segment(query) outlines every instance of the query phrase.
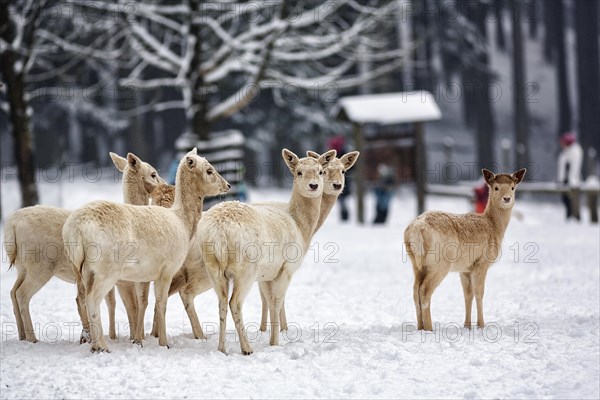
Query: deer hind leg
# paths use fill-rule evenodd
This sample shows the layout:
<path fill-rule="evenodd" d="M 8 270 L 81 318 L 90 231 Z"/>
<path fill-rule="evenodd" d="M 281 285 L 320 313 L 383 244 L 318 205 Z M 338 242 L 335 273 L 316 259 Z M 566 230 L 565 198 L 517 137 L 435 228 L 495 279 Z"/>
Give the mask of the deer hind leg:
<path fill-rule="evenodd" d="M 449 272 L 449 267 L 438 265 L 435 270 L 426 270 L 424 278 L 419 289 L 419 293 L 423 323 L 423 329 L 427 331 L 433 331 L 430 306 L 432 294 Z"/>
<path fill-rule="evenodd" d="M 243 355 L 249 355 L 254 353 L 247 337 L 243 320 L 242 308 L 244 301 L 252 286 L 256 278 L 255 273 L 248 269 L 245 269 L 240 272 L 239 276 L 235 276 L 233 282 L 233 289 L 231 298 L 229 303 L 233 318 L 240 341 L 241 350 Z"/>
<path fill-rule="evenodd" d="M 100 305 L 101 301 L 115 285 L 115 280 L 108 280 L 104 281 L 95 279 L 94 274 L 84 264 L 83 269 L 83 281 L 85 285 L 85 299 L 90 325 L 91 347 L 91 352 L 109 352 L 109 348 L 104 339 L 100 310 Z"/>
<path fill-rule="evenodd" d="M 412 263 L 414 275 L 413 294 L 413 299 L 415 307 L 417 320 L 418 329 L 421 330 L 424 328 L 423 323 L 421 303 L 420 294 L 420 288 L 424 278 L 424 275 L 420 268 L 417 265 L 413 255 L 409 254 Z"/>
<path fill-rule="evenodd" d="M 471 318 L 472 306 L 474 294 L 471 273 L 460 273 L 460 277 L 463 290 L 465 305 L 465 315 L 464 328 L 471 328 Z"/>
<path fill-rule="evenodd" d="M 82 330 L 80 336 L 80 344 L 91 342 L 90 329 L 89 318 L 86 304 L 85 293 L 85 287 L 83 282 L 80 276 L 76 276 L 76 283 L 77 293 L 76 302 L 79 316 L 82 323 Z"/>
<path fill-rule="evenodd" d="M 483 300 L 484 291 L 485 287 L 485 281 L 487 273 L 487 267 L 482 267 L 474 271 L 471 275 L 473 288 L 476 301 L 477 309 L 477 325 L 480 329 L 484 327 Z"/>
<path fill-rule="evenodd" d="M 225 340 L 226 332 L 226 322 L 228 305 L 229 289 L 229 279 L 225 275 L 223 269 L 221 269 L 217 260 L 210 257 L 208 257 L 209 259 L 204 261 L 211 280 L 213 284 L 213 288 L 218 298 L 219 306 L 219 318 L 220 322 L 218 350 L 225 354 L 226 354 Z"/>
<path fill-rule="evenodd" d="M 259 284 L 259 291 L 261 299 L 261 318 L 260 331 L 264 333 L 267 329 L 268 319 L 268 314 L 269 308 L 268 301 L 266 296 L 265 291 L 269 290 L 268 286 L 268 282 L 264 282 L 260 281 Z"/>
<path fill-rule="evenodd" d="M 115 326 L 115 310 L 116 306 L 115 291 L 114 286 L 108 293 L 105 297 L 105 301 L 108 309 L 109 317 L 109 336 L 112 340 L 116 340 L 117 338 Z"/>
<path fill-rule="evenodd" d="M 15 295 L 23 325 L 26 340 L 33 343 L 37 342 L 30 313 L 29 306 L 30 301 L 34 294 L 38 292 L 52 277 L 52 273 L 46 270 L 40 270 L 35 276 L 32 274 L 26 274 L 24 280 L 17 289 Z"/>
<path fill-rule="evenodd" d="M 14 285 L 10 293 L 13 307 L 13 310 L 17 324 L 19 340 L 26 340 L 25 330 L 17 297 L 17 291 L 25 279 L 26 275 L 25 269 L 18 268 L 18 275 Z"/>

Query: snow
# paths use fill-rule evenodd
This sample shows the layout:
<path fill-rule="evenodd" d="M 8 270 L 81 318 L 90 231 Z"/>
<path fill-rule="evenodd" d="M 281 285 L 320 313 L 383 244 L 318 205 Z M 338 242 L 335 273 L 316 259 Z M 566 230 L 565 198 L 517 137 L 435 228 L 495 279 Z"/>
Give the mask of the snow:
<path fill-rule="evenodd" d="M 411 92 L 405 92 L 370 95 L 350 96 L 340 98 L 338 112 L 344 112 L 350 121 L 360 123 L 371 123 L 390 124 L 405 123 L 437 120 L 441 118 L 442 114 L 433 96 L 429 92 L 423 91 L 415 91 Z"/>
<path fill-rule="evenodd" d="M 241 356 L 232 321 L 228 320 L 227 356 L 216 351 L 218 318 L 216 296 L 210 291 L 197 297 L 196 308 L 209 338 L 205 343 L 192 338 L 187 316 L 177 295 L 169 300 L 166 325 L 171 349 L 160 348 L 155 338 L 147 338 L 143 348 L 129 343 L 124 308 L 118 300 L 117 319 L 120 335 L 118 342 L 109 343 L 111 354 L 90 354 L 88 345 L 78 345 L 79 328 L 74 287 L 55 278 L 32 299 L 31 311 L 40 342 L 34 344 L 18 341 L 9 293 L 16 276 L 14 268 L 8 272 L 4 253 L 0 275 L 1 335 L 0 398 L 213 398 L 217 397 L 254 398 L 599 398 L 599 254 L 600 230 L 583 214 L 584 223 L 565 223 L 560 204 L 518 200 L 515 214 L 506 233 L 501 259 L 488 273 L 485 301 L 486 329 L 469 331 L 461 328 L 464 315 L 462 291 L 457 273 L 449 275 L 432 297 L 432 317 L 438 325 L 434 333 L 413 332 L 415 319 L 412 297 L 412 266 L 403 254 L 401 242 L 403 229 L 414 216 L 415 199 L 407 189 L 395 194 L 389 224 L 379 227 L 340 223 L 337 208 L 313 240 L 313 246 L 293 280 L 285 302 L 291 329 L 278 348 L 269 346 L 266 333 L 254 340 L 254 355 Z M 66 206 L 72 208 L 92 199 L 121 200 L 121 190 L 114 178 L 105 176 L 100 182 L 84 181 L 64 182 L 61 191 Z M 260 317 L 260 301 L 256 286 L 247 298 L 244 309 L 250 337 L 254 336 Z M 429 197 L 427 207 L 463 213 L 471 207 L 466 199 Z M 17 189 L 14 181 L 3 182 L 3 210 L 6 215 L 16 207 Z M 250 192 L 251 200 L 285 200 L 288 192 L 271 189 Z M 42 183 L 42 202 L 57 205 L 58 184 Z M 146 316 L 146 330 L 150 331 L 152 296 Z M 373 208 L 373 198 L 367 197 L 368 218 Z M 103 322 L 108 319 L 103 305 Z"/>

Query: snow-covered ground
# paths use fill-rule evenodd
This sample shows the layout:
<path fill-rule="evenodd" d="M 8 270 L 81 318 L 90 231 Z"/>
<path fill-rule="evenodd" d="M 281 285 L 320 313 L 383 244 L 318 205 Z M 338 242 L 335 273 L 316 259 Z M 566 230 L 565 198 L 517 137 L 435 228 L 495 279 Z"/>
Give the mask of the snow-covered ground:
<path fill-rule="evenodd" d="M 55 278 L 32 299 L 31 310 L 40 343 L 19 342 L 9 293 L 16 276 L 14 268 L 8 272 L 4 252 L 0 275 L 1 333 L 1 398 L 286 398 L 599 398 L 599 257 L 600 230 L 597 225 L 565 223 L 561 206 L 519 199 L 516 208 L 523 218 L 513 217 L 506 234 L 501 260 L 488 273 L 485 301 L 486 329 L 469 331 L 461 328 L 464 316 L 462 291 L 457 273 L 449 275 L 432 297 L 433 321 L 438 324 L 433 334 L 415 333 L 411 267 L 402 250 L 401 240 L 404 227 L 414 217 L 415 203 L 409 192 L 400 192 L 393 201 L 391 219 L 385 227 L 360 226 L 354 223 L 341 224 L 335 209 L 323 229 L 314 237 L 314 245 L 292 282 L 286 302 L 290 330 L 279 347 L 270 347 L 267 335 L 255 335 L 260 317 L 260 301 L 256 287 L 248 296 L 244 309 L 250 336 L 255 336 L 253 356 L 241 356 L 231 319 L 228 323 L 228 356 L 217 351 L 217 297 L 210 291 L 196 298 L 196 307 L 209 337 L 206 343 L 193 339 L 187 316 L 177 295 L 170 299 L 167 314 L 167 329 L 171 349 L 160 348 L 155 338 L 147 338 L 143 348 L 129 343 L 124 307 L 118 302 L 119 341 L 110 343 L 111 354 L 90 354 L 88 345 L 78 345 L 79 328 L 74 287 Z M 73 208 L 88 200 L 101 198 L 121 200 L 118 182 L 66 184 L 62 191 L 65 207 Z M 465 213 L 471 206 L 464 200 L 430 197 L 427 207 Z M 3 210 L 6 214 L 16 206 L 16 185 L 3 182 Z M 252 200 L 286 199 L 286 191 L 252 192 Z M 57 204 L 56 186 L 44 186 L 42 201 L 46 204 Z M 150 330 L 152 302 L 146 315 L 146 330 Z"/>

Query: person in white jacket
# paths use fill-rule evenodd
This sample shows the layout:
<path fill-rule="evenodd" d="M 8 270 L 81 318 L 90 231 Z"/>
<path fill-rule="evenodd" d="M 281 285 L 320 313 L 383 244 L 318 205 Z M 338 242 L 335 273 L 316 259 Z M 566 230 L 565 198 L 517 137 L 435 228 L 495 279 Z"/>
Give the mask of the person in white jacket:
<path fill-rule="evenodd" d="M 558 158 L 558 174 L 557 179 L 560 184 L 564 184 L 570 189 L 568 193 L 563 194 L 562 199 L 566 209 L 566 215 L 567 219 L 573 217 L 580 221 L 579 206 L 579 187 L 581 183 L 581 174 L 583 159 L 583 150 L 576 140 L 574 132 L 565 132 L 560 138 L 561 151 Z"/>

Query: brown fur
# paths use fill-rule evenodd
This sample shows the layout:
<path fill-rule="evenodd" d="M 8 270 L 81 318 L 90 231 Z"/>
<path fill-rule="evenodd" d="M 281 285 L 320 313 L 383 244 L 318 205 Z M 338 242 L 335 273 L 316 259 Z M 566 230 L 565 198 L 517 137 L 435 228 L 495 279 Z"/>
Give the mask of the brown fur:
<path fill-rule="evenodd" d="M 449 271 L 460 272 L 466 307 L 465 326 L 471 327 L 471 309 L 473 297 L 477 300 L 478 327 L 483 327 L 484 323 L 482 302 L 487 271 L 499 254 L 500 247 L 514 204 L 515 187 L 523 178 L 526 170 L 522 169 L 511 175 L 505 174 L 496 175 L 484 169 L 482 173 L 490 189 L 490 194 L 484 215 L 470 213 L 459 215 L 436 211 L 426 212 L 409 224 L 404 233 L 405 248 L 411 260 L 415 277 L 413 293 L 419 329 L 432 330 L 430 300 L 433 293 Z"/>

